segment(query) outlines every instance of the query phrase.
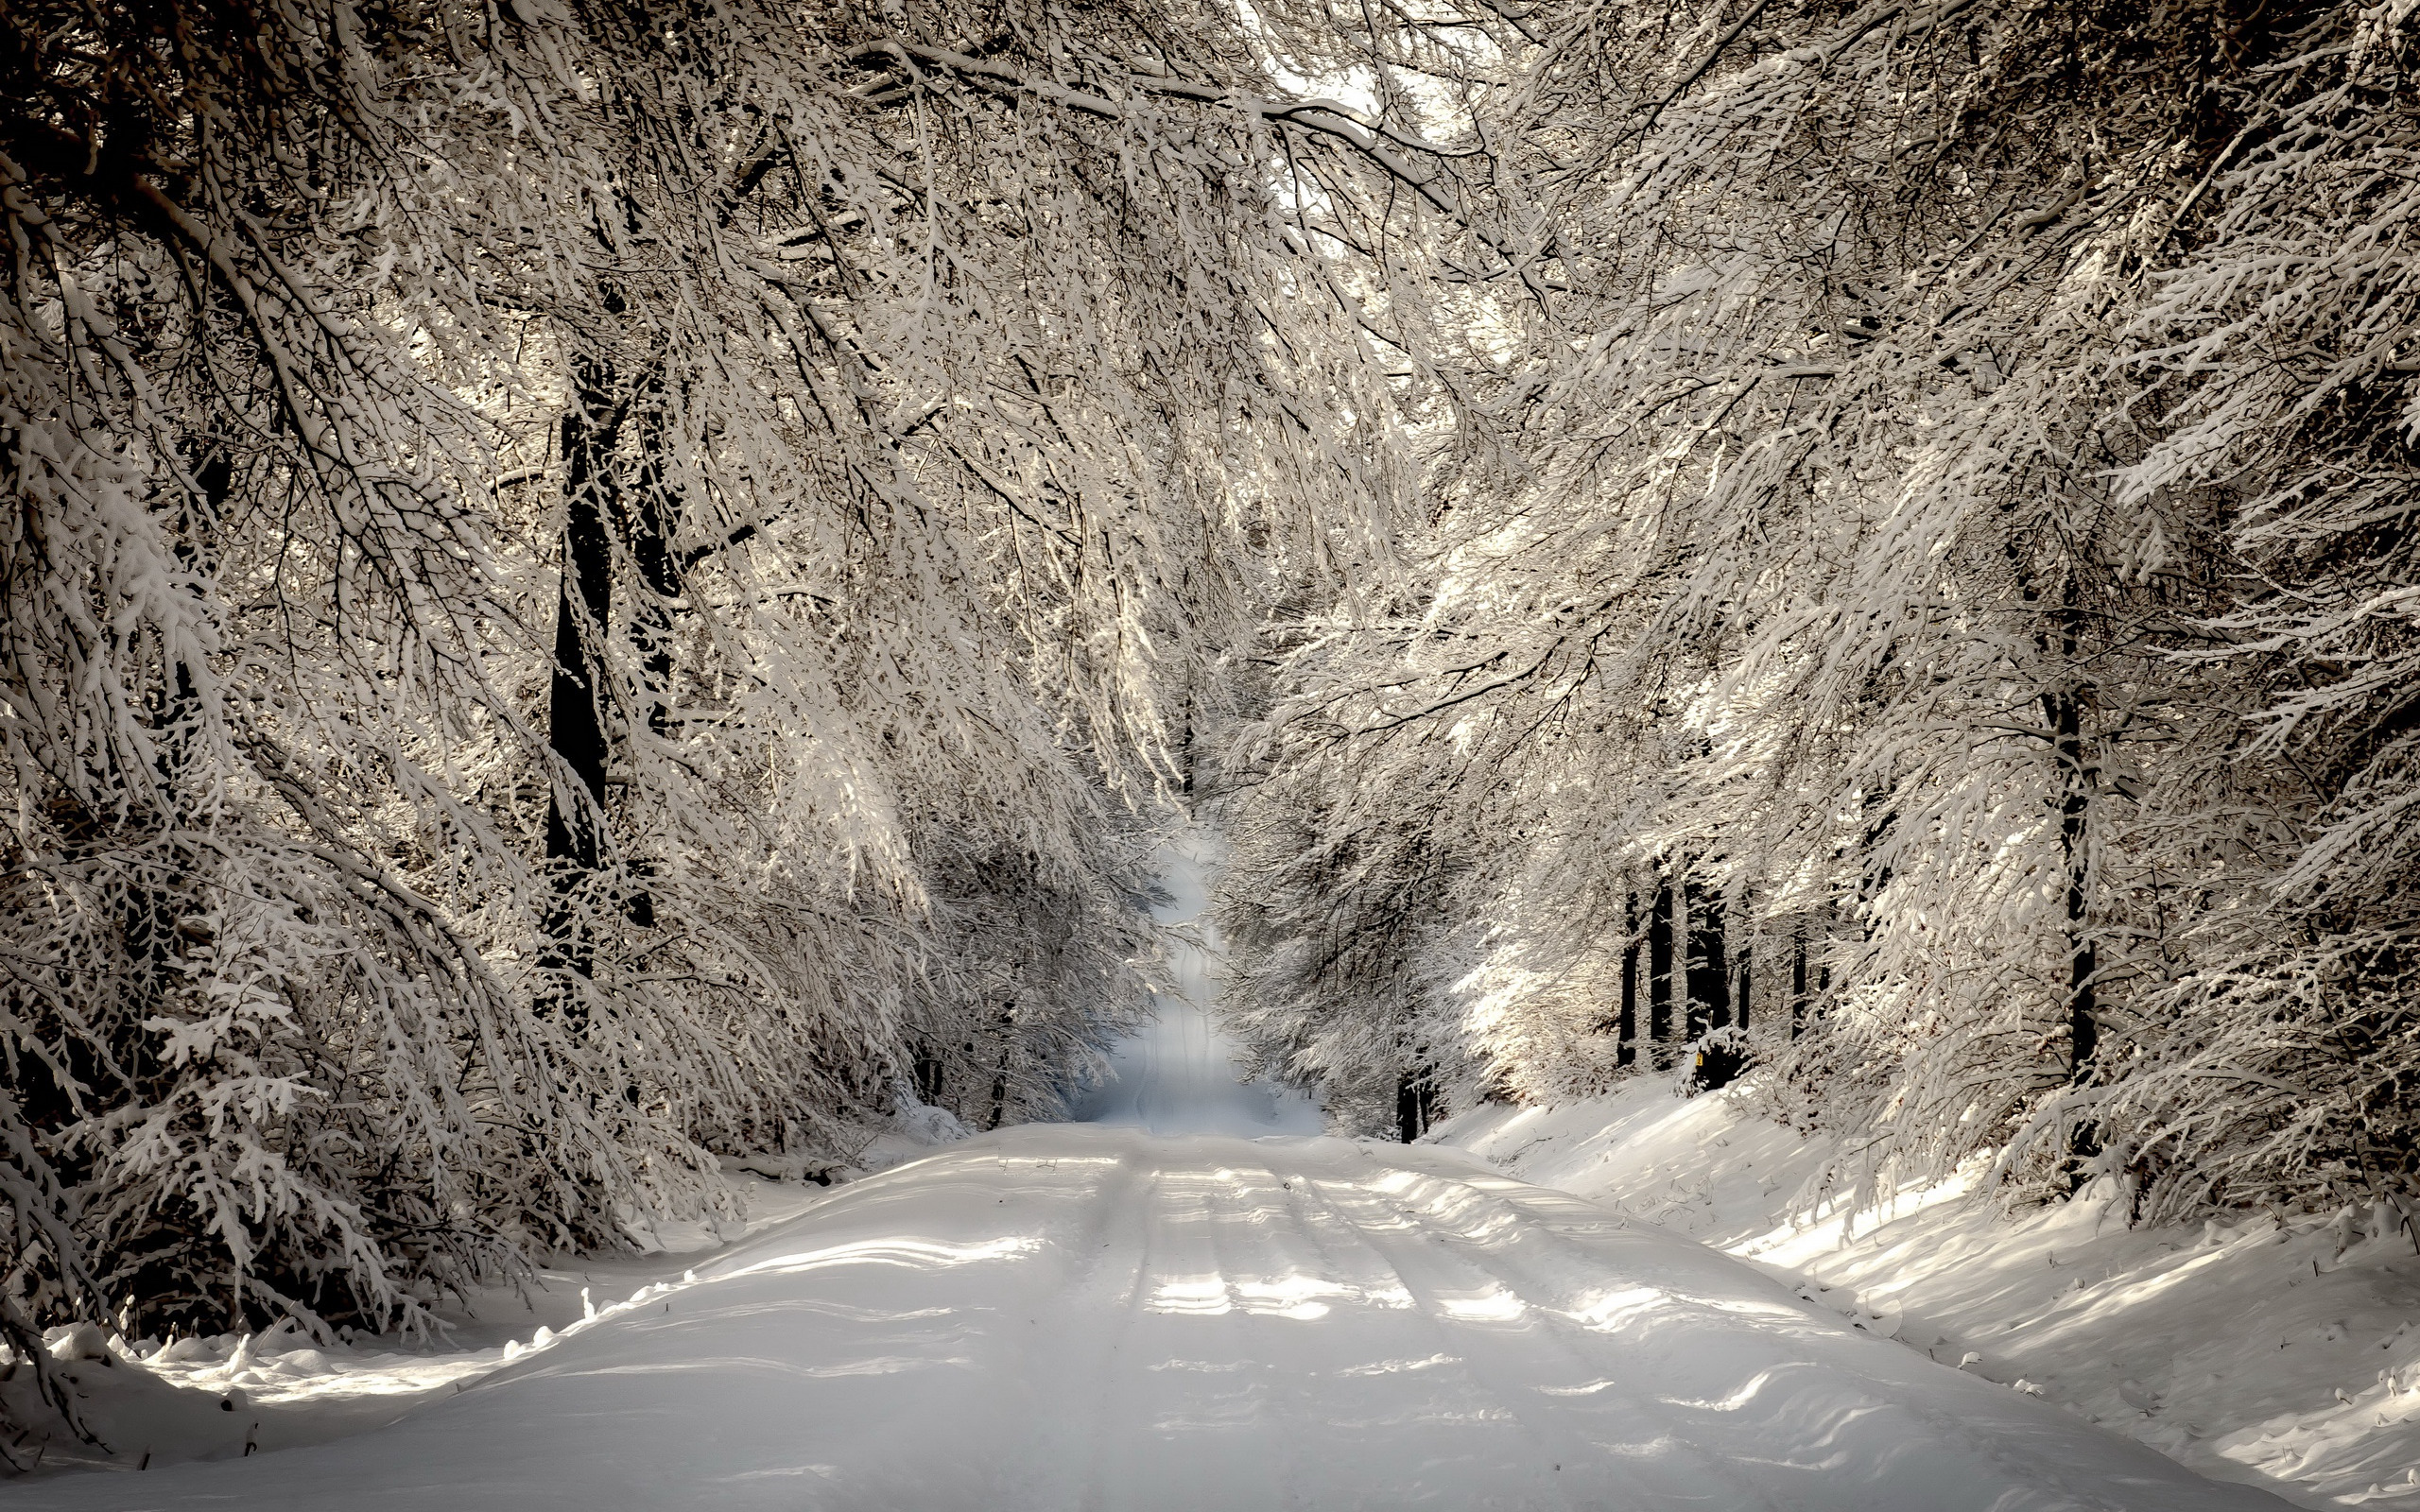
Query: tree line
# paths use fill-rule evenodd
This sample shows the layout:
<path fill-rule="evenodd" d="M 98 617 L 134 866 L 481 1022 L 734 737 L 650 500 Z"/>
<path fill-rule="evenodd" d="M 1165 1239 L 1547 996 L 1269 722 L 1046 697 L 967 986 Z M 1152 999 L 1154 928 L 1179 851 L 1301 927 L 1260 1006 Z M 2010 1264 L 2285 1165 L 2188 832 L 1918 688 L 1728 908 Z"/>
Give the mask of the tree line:
<path fill-rule="evenodd" d="M 1239 857 L 1224 896 L 1241 1022 L 1269 1066 L 1326 1080 L 1364 1127 L 1416 1127 L 1429 1104 L 1581 1095 L 1683 1057 L 1755 1056 L 1775 1114 L 1869 1136 L 1838 1181 L 1889 1186 L 1985 1158 L 2003 1191 L 2049 1197 L 2113 1177 L 2146 1218 L 2212 1206 L 2354 1205 L 2405 1224 L 2420 1195 L 2419 828 L 2414 347 L 2413 28 L 2404 9 L 2325 4 L 1669 3 L 1541 7 L 1468 97 L 1478 133 L 1531 198 L 1535 279 L 1488 285 L 1414 397 L 1425 509 L 1392 593 L 1291 598 L 1253 652 L 1255 708 L 1222 769 Z"/>
<path fill-rule="evenodd" d="M 1466 172 L 1415 137 L 1277 81 L 1351 69 L 1351 36 L 1280 6 L 1245 21 L 1219 5 L 458 3 L 27 0 L 0 19 L 0 1340 L 73 1418 L 42 1334 L 80 1320 L 139 1339 L 295 1320 L 317 1337 L 429 1329 L 434 1306 L 559 1248 L 620 1245 L 659 1218 L 728 1206 L 720 1161 L 769 1150 L 830 1165 L 888 1117 L 925 1103 L 980 1129 L 1054 1110 L 1147 999 L 1151 835 L 1180 778 L 1184 711 L 1262 602 L 1269 560 L 1311 582 L 1380 554 L 1409 475 L 1387 442 L 1388 376 L 1360 328 L 1367 298 L 1462 234 L 1426 232 Z"/>

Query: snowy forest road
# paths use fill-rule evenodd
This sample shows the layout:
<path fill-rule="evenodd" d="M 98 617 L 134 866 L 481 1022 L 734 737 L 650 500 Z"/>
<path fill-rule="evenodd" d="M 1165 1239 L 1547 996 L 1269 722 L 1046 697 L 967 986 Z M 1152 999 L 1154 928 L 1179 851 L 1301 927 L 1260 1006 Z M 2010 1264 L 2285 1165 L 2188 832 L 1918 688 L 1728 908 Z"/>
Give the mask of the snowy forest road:
<path fill-rule="evenodd" d="M 1157 1137 L 1130 1126 L 1037 1125 L 977 1139 L 855 1185 L 722 1255 L 691 1282 L 648 1289 L 501 1369 L 370 1435 L 240 1460 L 19 1485 L 11 1507 L 300 1509 L 777 1508 L 1110 1512 L 1115 1509 L 1588 1508 L 1610 1512 L 2250 1511 L 2285 1505 L 2260 1491 L 2211 1484 L 2043 1403 L 1854 1330 L 1742 1263 L 1445 1151 L 1321 1138 Z"/>
<path fill-rule="evenodd" d="M 367 1435 L 244 1458 L 14 1486 L 10 1511 L 562 1512 L 1339 1512 L 1345 1508 L 1552 1509 L 1630 1512 L 2269 1512 L 2286 1505 L 2264 1492 L 2210 1483 L 2051 1406 L 1859 1332 L 1745 1263 L 1441 1148 L 1321 1137 L 1321 1111 L 1301 1092 L 1245 1081 L 1210 1012 L 1216 932 L 1177 939 L 1167 991 L 1078 1109 L 1091 1123 L 1027 1125 L 971 1140 L 852 1185 L 721 1252 L 677 1284 L 653 1283 L 491 1373 Z M 1171 851 L 1163 919 L 1189 924 L 1204 902 L 1200 858 Z"/>

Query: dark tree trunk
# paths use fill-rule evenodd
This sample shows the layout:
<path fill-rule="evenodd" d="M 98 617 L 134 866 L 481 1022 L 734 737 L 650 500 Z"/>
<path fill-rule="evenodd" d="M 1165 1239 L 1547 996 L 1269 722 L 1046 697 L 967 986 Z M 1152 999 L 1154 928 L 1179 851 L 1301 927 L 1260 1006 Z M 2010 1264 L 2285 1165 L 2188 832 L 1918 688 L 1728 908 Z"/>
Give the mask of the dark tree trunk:
<path fill-rule="evenodd" d="M 1182 794 L 1188 799 L 1194 796 L 1196 788 L 1196 732 L 1195 729 L 1196 702 L 1193 690 L 1189 685 L 1186 693 L 1185 714 L 1182 734 Z"/>
<path fill-rule="evenodd" d="M 1727 1027 L 1731 1021 L 1731 979 L 1726 958 L 1724 904 L 1720 896 L 1693 883 L 1685 885 L 1685 898 L 1688 911 L 1686 980 L 1688 1038 L 1695 1040 L 1713 1028 Z"/>
<path fill-rule="evenodd" d="M 1791 1003 L 1790 1038 L 1795 1040 L 1803 1034 L 1809 1005 L 1808 992 L 1808 955 L 1806 925 L 1802 922 L 1794 929 L 1791 969 Z"/>
<path fill-rule="evenodd" d="M 641 655 L 647 729 L 659 740 L 672 732 L 673 623 L 671 606 L 685 591 L 684 571 L 674 546 L 674 500 L 662 472 L 669 444 L 663 411 L 658 407 L 642 416 L 635 509 L 625 512 L 619 525 L 647 594 L 635 608 L 633 636 Z M 636 925 L 649 929 L 656 921 L 651 892 L 643 884 L 632 886 L 624 901 L 625 915 Z M 644 854 L 631 861 L 633 877 L 644 880 L 653 874 L 653 863 Z"/>
<path fill-rule="evenodd" d="M 1656 1069 L 1667 1069 L 1670 1064 L 1673 985 L 1674 896 L 1668 880 L 1660 878 L 1651 906 L 1648 935 L 1651 1060 Z"/>
<path fill-rule="evenodd" d="M 928 1106 L 940 1106 L 946 1092 L 946 1065 L 938 1050 L 929 1044 L 921 1043 L 915 1046 L 911 1069 L 913 1085 L 919 1101 Z"/>
<path fill-rule="evenodd" d="M 1409 1070 L 1399 1079 L 1397 1105 L 1398 1132 L 1401 1143 L 1409 1143 L 1421 1137 L 1434 1125 L 1438 1097 L 1430 1069 L 1420 1065 Z"/>
<path fill-rule="evenodd" d="M 545 852 L 554 871 L 559 902 L 548 920 L 550 963 L 588 976 L 594 950 L 574 898 L 604 865 L 607 849 L 601 832 L 609 773 L 615 747 L 614 694 L 605 679 L 602 642 L 612 624 L 616 544 L 626 550 L 646 592 L 633 610 L 631 634 L 640 661 L 646 728 L 659 737 L 670 733 L 673 627 L 670 606 L 684 592 L 683 566 L 674 546 L 674 501 L 662 472 L 668 440 L 660 406 L 640 414 L 637 471 L 626 491 L 615 458 L 630 408 L 612 367 L 592 358 L 575 362 L 576 400 L 560 429 L 566 513 L 549 706 L 549 745 L 579 784 L 576 793 L 558 788 L 549 801 Z M 656 922 L 651 894 L 640 885 L 620 899 L 625 917 L 644 928 Z M 632 875 L 644 879 L 652 869 L 644 858 L 631 862 Z"/>
<path fill-rule="evenodd" d="M 997 1130 L 1004 1123 L 1010 1085 L 1010 1074 L 1014 1045 L 1015 1014 L 1014 1002 L 1005 1003 L 1000 1017 L 1002 1039 L 1000 1057 L 992 1091 L 992 1104 L 987 1129 Z"/>
<path fill-rule="evenodd" d="M 147 699 L 147 717 L 156 739 L 151 765 L 160 809 L 148 818 L 168 833 L 164 862 L 130 877 L 120 912 L 121 931 L 136 989 L 147 1004 L 162 1000 L 179 981 L 188 941 L 180 934 L 179 919 L 194 906 L 176 885 L 196 865 L 192 848 L 174 835 L 183 821 L 183 796 L 193 785 L 190 772 L 198 723 L 203 714 L 191 666 L 181 659 L 163 670 L 163 686 Z M 181 567 L 195 576 L 194 596 L 203 595 L 199 581 L 215 570 L 201 544 L 214 541 L 233 489 L 235 472 L 225 447 L 196 440 L 184 448 L 197 493 L 189 492 L 176 521 L 173 548 Z"/>
<path fill-rule="evenodd" d="M 2087 768 L 2083 725 L 2086 692 L 2070 687 L 2042 696 L 2062 783 L 2060 807 L 2062 861 L 2065 873 L 2064 922 L 2067 958 L 2067 1024 L 2070 1039 L 2067 1075 L 2070 1085 L 2080 1085 L 2089 1075 L 2098 1040 L 2097 1005 L 2097 947 L 2089 928 L 2090 879 L 2089 826 L 2093 775 Z M 2081 629 L 2076 578 L 2070 570 L 2062 597 L 2060 652 L 2070 668 L 2077 663 Z M 2097 1125 L 2081 1122 L 2069 1135 L 2069 1155 L 2080 1165 L 2100 1152 Z M 2083 1175 L 2079 1168 L 2074 1177 L 2080 1186 Z"/>
<path fill-rule="evenodd" d="M 587 976 L 594 954 L 573 896 L 599 868 L 601 821 L 610 755 L 600 662 L 591 641 L 611 623 L 614 558 L 606 520 L 618 511 L 613 458 L 620 421 L 610 369 L 588 359 L 575 364 L 575 404 L 561 424 L 566 513 L 549 705 L 549 745 L 579 787 L 568 793 L 558 783 L 550 799 L 545 831 L 546 855 L 553 871 L 558 902 L 545 923 L 551 945 L 544 963 Z"/>
<path fill-rule="evenodd" d="M 2082 1082 L 2097 1046 L 2097 948 L 2088 927 L 2089 882 L 2088 824 L 2091 800 L 2082 736 L 2082 700 L 2074 692 L 2045 695 L 2064 785 L 2060 808 L 2062 857 L 2066 882 L 2064 904 L 2065 930 L 2068 957 L 2067 1015 L 2070 1037 L 2069 1081 Z"/>
<path fill-rule="evenodd" d="M 2066 1012 L 2069 1050 L 2066 1071 L 2070 1085 L 2083 1081 L 2097 1047 L 2097 948 L 2089 931 L 2090 879 L 2089 819 L 2096 775 L 2088 768 L 2083 720 L 2091 689 L 2072 679 L 2081 668 L 2083 622 L 2081 602 L 2082 583 L 2072 560 L 2063 574 L 2057 614 L 2037 627 L 2034 643 L 2047 660 L 2054 659 L 2068 683 L 2040 694 L 2060 784 L 2060 837 L 2065 882 L 2064 932 L 2067 958 Z M 2027 604 L 2039 606 L 2042 597 L 2014 541 L 2005 548 L 2019 576 L 2020 590 Z M 2079 1127 L 2075 1139 L 2080 1153 L 2095 1143 L 2089 1127 Z"/>
<path fill-rule="evenodd" d="M 1620 1068 L 1632 1067 L 1636 1061 L 1636 1007 L 1638 978 L 1638 949 L 1635 891 L 1626 891 L 1624 897 L 1624 940 L 1621 966 L 1617 1034 L 1616 1065 Z"/>

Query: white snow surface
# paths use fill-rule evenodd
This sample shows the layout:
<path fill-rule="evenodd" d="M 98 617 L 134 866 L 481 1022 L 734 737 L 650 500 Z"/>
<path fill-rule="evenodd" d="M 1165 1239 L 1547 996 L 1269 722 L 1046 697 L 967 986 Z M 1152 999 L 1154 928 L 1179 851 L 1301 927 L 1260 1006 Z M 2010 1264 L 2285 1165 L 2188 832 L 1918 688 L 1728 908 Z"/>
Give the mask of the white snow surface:
<path fill-rule="evenodd" d="M 1588 1508 L 1603 1512 L 2256 1512 L 2285 1504 L 2249 1486 L 2216 1485 L 2026 1393 L 1932 1362 L 1743 1262 L 1581 1198 L 1512 1178 L 1457 1150 L 1322 1138 L 1307 1098 L 1237 1081 L 1230 1048 L 1205 1018 L 1205 959 L 1183 956 L 1156 1024 L 1123 1051 L 1086 1124 L 1027 1126 L 967 1141 L 830 1192 L 759 1182 L 749 1233 L 707 1257 L 657 1253 L 556 1274 L 534 1301 L 490 1312 L 489 1332 L 551 1319 L 528 1336 L 439 1356 L 312 1349 L 297 1339 L 191 1342 L 144 1355 L 83 1338 L 95 1418 L 121 1452 L 113 1469 L 32 1478 L 9 1486 L 11 1512 L 578 1509 L 900 1509 L 904 1512 L 1259 1512 L 1268 1508 Z M 1199 872 L 1183 857 L 1168 915 L 1199 908 Z M 1720 1166 L 1726 1115 L 1703 1113 L 1709 1158 Z M 1519 1123 L 1481 1120 L 1460 1126 L 1488 1144 Z M 668 1249 L 716 1242 L 704 1232 L 658 1235 Z M 158 1461 L 134 1472 L 138 1438 Z"/>
<path fill-rule="evenodd" d="M 1055 1125 L 992 1134 L 852 1185 L 697 1267 L 696 1280 L 651 1285 L 373 1433 L 251 1458 L 19 1483 L 9 1505 L 33 1509 L 248 1508 L 877 1508 L 927 1509 L 1598 1508 L 1612 1512 L 1945 1512 L 2081 1508 L 2131 1512 L 2250 1512 L 2281 1504 L 2251 1488 L 2215 1486 L 2047 1404 L 1865 1333 L 1738 1261 L 1571 1196 L 1504 1177 L 1457 1152 L 1314 1138 L 1154 1137 L 1136 1127 Z"/>
<path fill-rule="evenodd" d="M 793 1217 L 830 1194 L 820 1186 L 772 1181 L 735 1167 L 725 1177 L 750 1215 L 747 1224 L 666 1223 L 637 1236 L 642 1253 L 558 1258 L 536 1268 L 522 1287 L 492 1287 L 466 1306 L 451 1301 L 435 1309 L 451 1330 L 437 1346 L 367 1337 L 350 1345 L 316 1343 L 287 1326 L 255 1334 L 138 1341 L 131 1347 L 91 1327 L 52 1330 L 52 1353 L 65 1359 L 84 1420 L 102 1442 L 81 1444 L 60 1431 L 42 1409 L 29 1372 L 0 1366 L 0 1387 L 20 1418 L 41 1426 L 15 1447 L 20 1458 L 37 1460 L 37 1478 L 98 1468 L 130 1469 L 309 1445 L 381 1427 L 422 1401 L 462 1385 L 549 1342 L 599 1306 L 652 1283 L 671 1280 L 729 1242 Z M 860 1159 L 886 1164 L 929 1153 L 909 1132 L 885 1132 Z"/>
<path fill-rule="evenodd" d="M 1970 1190 L 1980 1170 L 1931 1187 L 1910 1186 L 1878 1208 L 1825 1186 L 1826 1170 L 1850 1164 L 1841 1143 L 1801 1135 L 1754 1113 L 1754 1091 L 1678 1101 L 1662 1078 L 1638 1078 L 1612 1095 L 1549 1108 L 1487 1106 L 1442 1124 L 1431 1139 L 1481 1156 L 1507 1172 L 1599 1201 L 1613 1211 L 1744 1258 L 1858 1328 L 2069 1411 L 2075 1418 L 2146 1442 L 2206 1475 L 2266 1486 L 2303 1507 L 2420 1507 L 2420 1258 L 2390 1209 L 2279 1219 L 2250 1215 L 2177 1227 L 2129 1227 L 2123 1195 L 2106 1186 L 2056 1208 L 2007 1213 Z"/>

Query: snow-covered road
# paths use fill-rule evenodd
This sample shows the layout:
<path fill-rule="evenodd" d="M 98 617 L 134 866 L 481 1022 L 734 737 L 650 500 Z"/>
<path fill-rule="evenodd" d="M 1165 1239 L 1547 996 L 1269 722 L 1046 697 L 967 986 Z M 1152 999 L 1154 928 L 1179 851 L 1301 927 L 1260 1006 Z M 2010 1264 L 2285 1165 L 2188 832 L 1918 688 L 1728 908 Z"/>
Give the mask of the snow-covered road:
<path fill-rule="evenodd" d="M 2070 1507 L 2210 1512 L 2283 1506 L 2262 1493 L 2204 1482 L 2053 1407 L 1855 1332 L 1738 1263 L 1445 1152 L 1316 1138 L 1154 1137 L 1136 1128 L 1062 1125 L 991 1135 L 860 1183 L 720 1257 L 694 1280 L 641 1296 L 382 1431 L 245 1460 L 20 1484 L 7 1500 L 22 1508 L 406 1508 L 433 1512 L 492 1508 L 1079 1509 L 1508 1507 L 1905 1512 Z"/>
<path fill-rule="evenodd" d="M 1320 1113 L 1299 1093 L 1236 1083 L 1232 1050 L 1206 1015 L 1207 961 L 1188 945 L 1154 1023 L 1125 1047 L 1078 1125 L 1027 1126 L 974 1140 L 852 1185 L 733 1246 L 678 1283 L 655 1283 L 374 1432 L 244 1459 L 22 1483 L 9 1489 L 10 1512 L 239 1508 L 244 1512 L 635 1512 L 689 1507 L 725 1512 L 1266 1512 L 1278 1508 L 1587 1508 L 1594 1512 L 2250 1512 L 2286 1505 L 2262 1492 L 2211 1484 L 2051 1406 L 1859 1332 L 1740 1262 L 1444 1149 L 1319 1138 Z M 1177 855 L 1165 917 L 1182 921 L 1201 906 L 1200 865 Z"/>

